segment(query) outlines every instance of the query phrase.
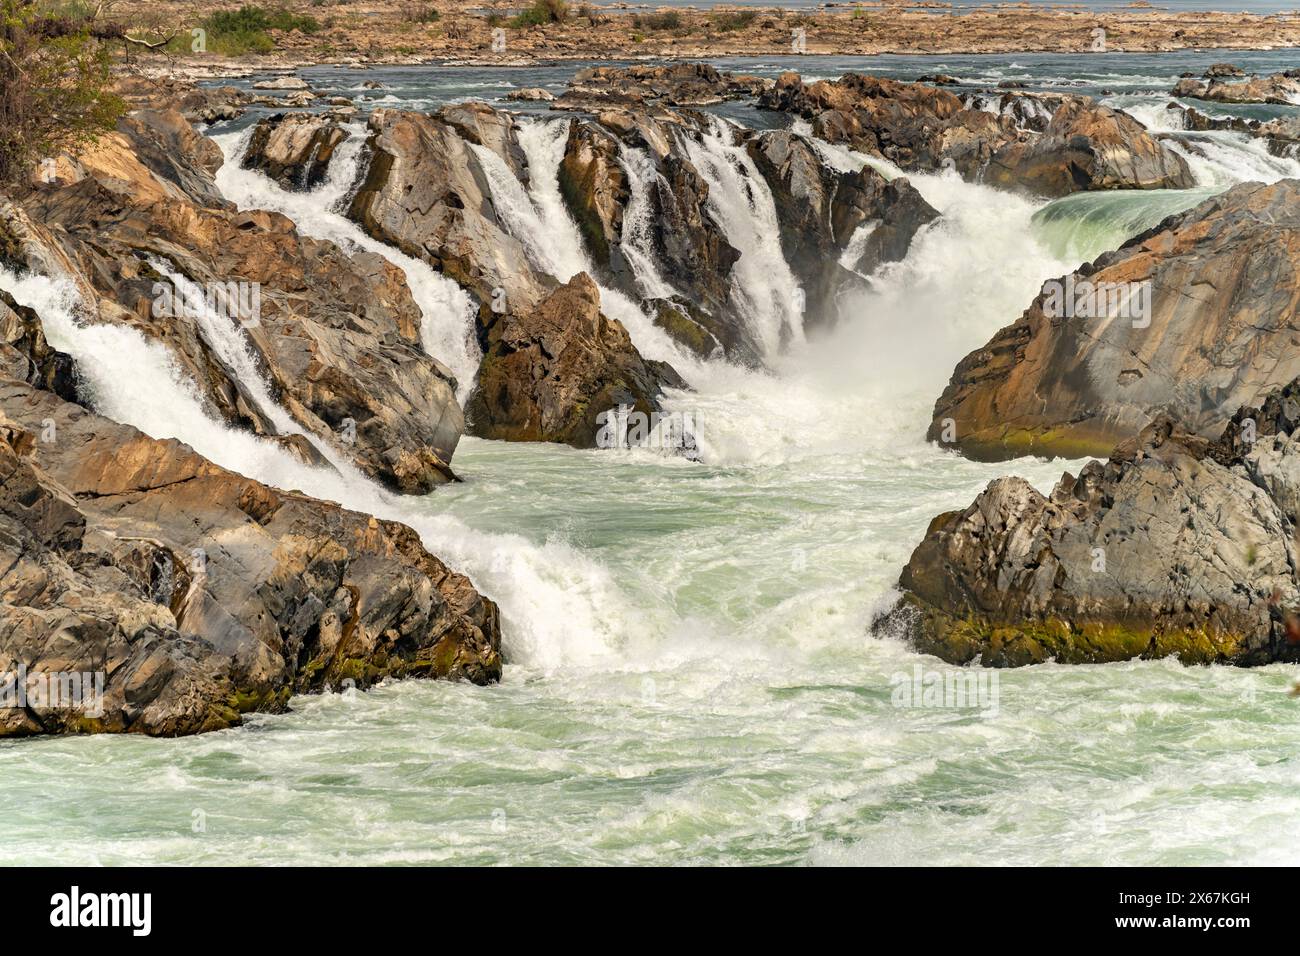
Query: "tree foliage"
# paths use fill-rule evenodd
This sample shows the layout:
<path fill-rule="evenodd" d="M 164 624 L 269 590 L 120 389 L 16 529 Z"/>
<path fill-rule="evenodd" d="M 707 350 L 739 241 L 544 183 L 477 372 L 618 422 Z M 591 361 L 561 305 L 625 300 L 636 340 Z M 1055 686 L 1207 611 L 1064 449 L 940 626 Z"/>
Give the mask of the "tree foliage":
<path fill-rule="evenodd" d="M 94 137 L 96 133 L 112 128 L 125 108 L 123 102 L 110 89 L 111 50 L 108 39 L 128 39 L 121 29 L 96 23 L 94 15 L 63 4 L 44 3 L 39 0 L 0 0 L 0 184 L 28 176 L 39 160 Z"/>

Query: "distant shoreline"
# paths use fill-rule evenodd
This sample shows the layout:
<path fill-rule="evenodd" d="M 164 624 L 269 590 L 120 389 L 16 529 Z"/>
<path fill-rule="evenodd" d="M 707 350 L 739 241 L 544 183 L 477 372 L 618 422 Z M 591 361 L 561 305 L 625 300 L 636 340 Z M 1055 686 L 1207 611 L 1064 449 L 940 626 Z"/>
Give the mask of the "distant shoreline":
<path fill-rule="evenodd" d="M 273 32 L 274 51 L 228 58 L 212 52 L 179 56 L 150 53 L 133 59 L 148 70 L 180 70 L 199 78 L 323 65 L 375 66 L 414 65 L 518 66 L 551 61 L 703 59 L 737 56 L 912 55 L 1110 53 L 1158 53 L 1184 50 L 1265 51 L 1300 48 L 1300 13 L 1168 11 L 1145 7 L 1101 11 L 1006 5 L 964 8 L 958 17 L 946 8 L 840 7 L 806 10 L 745 6 L 726 11 L 678 8 L 649 12 L 629 9 L 613 14 L 594 5 L 569 2 L 564 20 L 526 27 L 507 16 L 527 3 L 487 1 L 471 10 L 448 0 L 424 2 L 425 18 L 413 18 L 406 0 L 374 0 L 363 14 L 348 5 L 315 5 L 309 0 L 290 0 L 284 5 L 319 22 L 315 32 Z M 173 7 L 174 23 L 200 22 L 203 15 L 186 2 L 131 0 L 140 10 Z"/>

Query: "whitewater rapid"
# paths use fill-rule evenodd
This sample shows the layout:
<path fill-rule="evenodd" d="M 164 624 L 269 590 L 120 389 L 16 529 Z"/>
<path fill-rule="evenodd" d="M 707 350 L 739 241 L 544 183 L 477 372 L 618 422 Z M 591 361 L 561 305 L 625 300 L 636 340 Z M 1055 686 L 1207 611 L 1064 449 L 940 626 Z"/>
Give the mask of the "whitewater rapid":
<path fill-rule="evenodd" d="M 159 437 L 180 437 L 212 460 L 243 473 L 411 524 L 429 547 L 502 605 L 507 665 L 500 687 L 413 681 L 387 684 L 364 694 L 296 698 L 289 716 L 251 718 L 249 728 L 183 740 L 50 740 L 3 752 L 11 812 L 0 819 L 0 862 L 364 863 L 1146 863 L 1285 862 L 1294 858 L 1300 730 L 1286 695 L 1291 669 L 1186 668 L 1169 661 L 1074 667 L 1046 665 L 1002 673 L 998 713 L 894 707 L 890 681 L 917 668 L 947 670 L 868 626 L 933 515 L 967 505 L 992 477 L 1016 472 L 1044 489 L 1079 463 L 1026 460 L 982 466 L 923 442 L 933 402 L 959 359 L 1021 313 L 1045 279 L 1068 271 L 1193 196 L 1103 195 L 1041 204 L 939 174 L 908 177 L 942 216 L 919 233 L 906 259 L 879 272 L 838 329 L 820 338 L 795 334 L 794 284 L 771 229 L 769 202 L 717 127 L 694 148 L 728 238 L 768 266 L 746 291 L 772 367 L 761 372 L 687 357 L 628 300 L 602 289 L 602 301 L 648 356 L 673 361 L 694 389 L 669 394 L 670 408 L 694 412 L 704 461 L 463 439 L 453 464 L 466 481 L 418 499 L 389 495 L 352 469 L 313 470 L 277 447 L 213 419 L 164 347 L 127 328 L 83 324 L 70 283 L 0 272 L 0 286 L 40 311 L 52 343 L 74 355 L 97 409 Z M 355 126 L 317 192 L 292 194 L 238 164 L 247 134 L 217 136 L 226 157 L 217 184 L 238 207 L 280 210 L 307 234 L 382 253 L 404 270 L 422 311 L 425 348 L 456 371 L 463 398 L 478 366 L 469 298 L 425 265 L 367 237 L 339 212 L 360 166 L 362 131 Z M 562 280 L 591 267 L 554 184 L 564 122 L 532 118 L 519 131 L 531 172 L 527 189 L 479 149 L 499 213 L 535 263 Z M 625 150 L 633 194 L 624 251 L 646 291 L 666 287 L 644 238 L 648 157 Z M 1220 166 L 1258 172 L 1251 145 L 1233 141 Z M 845 149 L 816 144 L 845 169 L 866 161 Z M 1195 168 L 1205 194 L 1221 186 L 1210 165 Z M 228 361 L 239 362 L 239 337 L 219 342 Z M 191 832 L 192 810 L 205 811 L 207 832 Z"/>

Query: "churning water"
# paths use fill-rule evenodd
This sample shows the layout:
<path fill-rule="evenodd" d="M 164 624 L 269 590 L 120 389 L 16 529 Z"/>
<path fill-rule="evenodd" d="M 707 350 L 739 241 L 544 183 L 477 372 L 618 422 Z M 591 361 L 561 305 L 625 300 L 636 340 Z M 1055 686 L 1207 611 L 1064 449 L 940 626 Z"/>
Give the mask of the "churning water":
<path fill-rule="evenodd" d="M 128 330 L 78 324 L 73 290 L 57 280 L 0 273 L 0 285 L 42 311 L 53 342 L 79 358 L 89 393 L 106 413 L 158 436 L 178 436 L 226 467 L 411 523 L 428 545 L 502 605 L 508 663 L 499 687 L 404 681 L 361 693 L 295 698 L 291 715 L 252 717 L 244 728 L 176 741 L 102 737 L 0 744 L 7 808 L 0 816 L 0 861 L 38 863 L 196 862 L 201 863 L 1161 863 L 1290 862 L 1299 848 L 1300 718 L 1287 694 L 1294 668 L 1186 668 L 1168 660 L 1097 666 L 1045 665 L 998 673 L 994 696 L 979 707 L 897 707 L 899 687 L 951 669 L 869 629 L 872 613 L 889 601 L 901 567 L 936 512 L 966 506 L 992 477 L 1016 472 L 1046 490 L 1071 463 L 974 464 L 923 442 L 931 408 L 957 360 L 1019 314 L 1041 284 L 1236 179 L 1300 175 L 1299 169 L 1228 133 L 1190 153 L 1202 187 L 1197 193 L 1087 195 L 1043 205 L 942 175 L 910 177 L 943 217 L 919 235 L 907 258 L 878 275 L 843 326 L 823 338 L 780 337 L 790 286 L 760 182 L 744 182 L 723 126 L 695 147 L 732 242 L 768 262 L 749 287 L 755 335 L 771 349 L 768 373 L 690 360 L 608 289 L 605 302 L 647 354 L 674 361 L 695 390 L 671 395 L 672 408 L 695 413 L 702 464 L 638 451 L 598 452 L 464 439 L 454 461 L 465 482 L 420 499 L 392 497 L 347 467 L 328 475 L 208 418 L 166 351 Z M 218 184 L 239 206 L 280 209 L 307 233 L 382 252 L 405 269 L 424 315 L 424 343 L 468 385 L 475 361 L 469 300 L 433 271 L 366 237 L 336 212 L 359 162 L 359 134 L 341 151 L 330 180 L 313 196 L 292 195 L 237 165 L 244 138 L 236 131 L 219 138 L 228 158 Z M 497 208 L 538 265 L 563 278 L 588 266 L 553 187 L 561 134 L 544 115 L 524 124 L 532 177 L 528 189 L 484 155 Z M 663 282 L 642 247 L 627 256 L 647 288 Z M 1182 72 L 1184 59 L 1144 57 L 1138 76 Z M 437 101 L 429 80 L 395 70 L 417 101 Z M 970 71 L 1008 72 L 1009 59 L 981 58 Z M 1130 94 L 1156 111 L 1167 98 Z M 957 73 L 949 57 L 927 65 Z"/>

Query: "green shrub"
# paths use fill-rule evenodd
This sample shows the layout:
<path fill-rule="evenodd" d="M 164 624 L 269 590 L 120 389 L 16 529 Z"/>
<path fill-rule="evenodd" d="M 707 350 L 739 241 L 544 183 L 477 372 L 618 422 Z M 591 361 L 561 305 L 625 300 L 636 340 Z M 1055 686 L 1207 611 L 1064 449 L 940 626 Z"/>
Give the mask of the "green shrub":
<path fill-rule="evenodd" d="M 11 182 L 29 175 L 39 160 L 94 139 L 98 133 L 112 129 L 125 109 L 125 103 L 110 90 L 111 53 L 107 44 L 91 35 L 89 19 L 70 5 L 39 5 L 26 0 L 0 0 L 0 182 Z"/>
<path fill-rule="evenodd" d="M 245 5 L 236 10 L 219 11 L 209 15 L 200 24 L 206 32 L 208 48 L 211 52 L 227 55 L 238 55 L 246 53 L 266 53 L 275 50 L 275 43 L 267 32 L 271 30 L 286 31 L 297 30 L 311 35 L 319 31 L 320 23 L 310 15 L 300 15 L 284 9 L 268 9 L 255 5 Z"/>
<path fill-rule="evenodd" d="M 525 28 L 533 26 L 541 26 L 555 22 L 563 22 L 568 16 L 567 4 L 562 0 L 536 0 L 533 4 L 509 21 L 510 26 L 516 28 Z"/>
<path fill-rule="evenodd" d="M 437 22 L 440 18 L 439 11 L 430 4 L 413 2 L 406 5 L 403 11 L 403 18 L 409 22 L 427 24 Z"/>
<path fill-rule="evenodd" d="M 683 25 L 680 15 L 674 11 L 648 14 L 641 18 L 642 23 L 637 25 L 643 25 L 650 30 L 677 30 Z"/>
<path fill-rule="evenodd" d="M 722 31 L 733 31 L 742 29 L 748 26 L 753 22 L 757 15 L 755 11 L 746 10 L 714 14 L 712 19 L 715 27 Z"/>

